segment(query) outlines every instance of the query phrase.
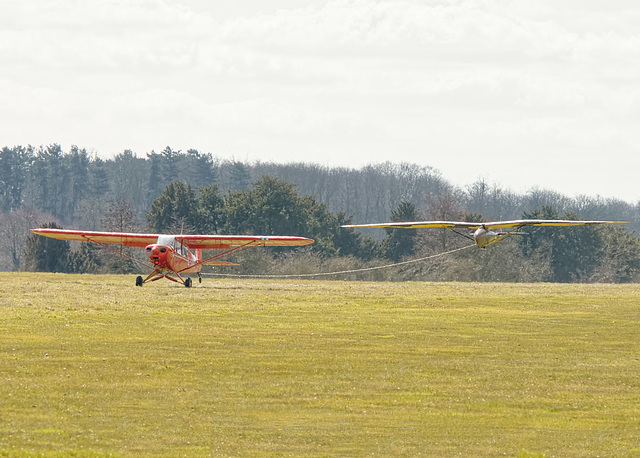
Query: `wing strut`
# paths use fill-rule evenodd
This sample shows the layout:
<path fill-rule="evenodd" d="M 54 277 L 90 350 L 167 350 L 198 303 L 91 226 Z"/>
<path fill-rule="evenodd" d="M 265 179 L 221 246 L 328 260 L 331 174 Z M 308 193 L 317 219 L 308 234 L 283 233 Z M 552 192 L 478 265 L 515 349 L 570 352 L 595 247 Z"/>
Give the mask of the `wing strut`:
<path fill-rule="evenodd" d="M 241 252 L 245 250 L 254 246 L 260 246 L 260 240 L 252 240 L 243 245 L 241 245 L 210 257 L 209 258 L 198 261 L 197 264 L 204 264 L 210 261 L 223 257 L 227 256 L 232 253 Z"/>
<path fill-rule="evenodd" d="M 453 228 L 449 227 L 445 228 L 456 234 L 465 238 L 472 240 L 474 240 L 475 239 L 471 236 L 467 234 L 462 233 L 457 231 Z"/>
<path fill-rule="evenodd" d="M 100 246 L 109 250 L 134 262 L 150 269 L 155 269 L 154 267 L 142 262 L 127 255 L 122 252 L 118 251 L 103 243 L 93 240 L 86 236 L 82 236 L 89 242 L 95 243 Z M 122 244 L 121 247 L 122 249 Z"/>

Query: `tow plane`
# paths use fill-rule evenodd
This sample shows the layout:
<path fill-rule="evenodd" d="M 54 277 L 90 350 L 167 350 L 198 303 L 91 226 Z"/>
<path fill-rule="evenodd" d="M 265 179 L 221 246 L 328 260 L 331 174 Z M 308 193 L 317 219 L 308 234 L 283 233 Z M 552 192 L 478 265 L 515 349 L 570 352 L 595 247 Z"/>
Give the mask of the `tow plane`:
<path fill-rule="evenodd" d="M 39 228 L 30 230 L 32 233 L 61 240 L 73 241 L 92 242 L 153 270 L 145 279 L 141 276 L 136 277 L 136 286 L 141 286 L 145 283 L 152 282 L 165 278 L 188 287 L 192 286 L 192 278 L 182 278 L 184 273 L 197 273 L 200 283 L 202 279 L 200 273 L 203 265 L 237 265 L 220 259 L 233 253 L 237 253 L 253 247 L 280 246 L 301 246 L 311 244 L 315 241 L 309 238 L 290 236 L 215 235 L 176 235 L 106 232 Z M 110 244 L 144 248 L 151 265 L 147 265 L 108 246 Z M 212 256 L 203 259 L 202 249 L 224 250 Z"/>
<path fill-rule="evenodd" d="M 407 229 L 428 228 L 445 228 L 459 235 L 472 239 L 479 248 L 485 248 L 489 245 L 503 240 L 507 235 L 522 234 L 518 230 L 526 226 L 571 226 L 617 224 L 628 224 L 627 222 L 607 221 L 552 220 L 528 219 L 521 220 L 486 222 L 482 223 L 478 222 L 430 221 L 408 222 L 394 222 L 367 224 L 345 225 L 340 227 L 349 228 L 403 228 Z M 472 235 L 459 232 L 457 229 L 475 230 Z"/>

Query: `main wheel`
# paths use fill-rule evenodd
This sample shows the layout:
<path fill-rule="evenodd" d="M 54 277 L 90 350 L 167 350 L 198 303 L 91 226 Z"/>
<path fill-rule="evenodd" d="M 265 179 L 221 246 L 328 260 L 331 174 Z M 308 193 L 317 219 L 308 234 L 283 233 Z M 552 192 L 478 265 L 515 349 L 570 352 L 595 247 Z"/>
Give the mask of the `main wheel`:
<path fill-rule="evenodd" d="M 143 284 L 143 280 L 142 276 L 137 276 L 136 279 L 135 285 L 141 287 Z"/>
<path fill-rule="evenodd" d="M 187 278 L 184 283 L 187 288 L 193 287 L 192 286 L 192 280 L 191 278 Z"/>

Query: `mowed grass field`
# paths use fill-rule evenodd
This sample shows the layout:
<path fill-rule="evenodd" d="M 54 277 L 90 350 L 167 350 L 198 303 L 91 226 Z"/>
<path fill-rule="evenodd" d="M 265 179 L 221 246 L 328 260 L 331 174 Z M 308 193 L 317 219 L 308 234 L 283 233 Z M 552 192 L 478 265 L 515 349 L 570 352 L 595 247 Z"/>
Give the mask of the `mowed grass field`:
<path fill-rule="evenodd" d="M 608 285 L 396 283 L 287 280 L 206 280 L 190 289 L 164 281 L 135 288 L 133 276 L 4 273 L 0 275 L 0 456 L 209 456 L 306 455 L 317 456 L 456 456 L 640 456 L 640 285 Z"/>

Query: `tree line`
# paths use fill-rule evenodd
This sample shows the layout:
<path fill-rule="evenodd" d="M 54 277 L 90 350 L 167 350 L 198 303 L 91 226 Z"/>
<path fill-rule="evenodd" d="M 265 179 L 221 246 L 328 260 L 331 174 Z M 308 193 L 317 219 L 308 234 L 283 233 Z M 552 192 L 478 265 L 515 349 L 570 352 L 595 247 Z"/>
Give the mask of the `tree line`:
<path fill-rule="evenodd" d="M 483 221 L 528 217 L 626 220 L 632 222 L 631 227 L 601 228 L 533 229 L 529 235 L 502 242 L 497 249 L 467 250 L 440 260 L 343 276 L 353 278 L 401 280 L 592 281 L 628 282 L 638 280 L 638 239 L 633 231 L 639 224 L 640 205 L 596 196 L 567 197 L 553 191 L 534 189 L 524 194 L 513 193 L 483 179 L 462 188 L 449 184 L 436 169 L 412 164 L 390 162 L 359 168 L 333 168 L 310 164 L 282 164 L 220 160 L 195 150 L 177 151 L 169 147 L 141 158 L 128 150 L 106 160 L 73 145 L 67 153 L 55 144 L 44 147 L 4 147 L 0 152 L 0 259 L 2 270 L 41 269 L 34 258 L 34 241 L 28 241 L 28 229 L 42 223 L 93 230 L 216 233 L 286 234 L 313 237 L 317 243 L 303 250 L 271 250 L 242 256 L 253 257 L 243 271 L 268 269 L 273 272 L 349 270 L 428 255 L 468 243 L 464 239 L 441 230 L 372 230 L 363 233 L 339 228 L 342 224 L 393 220 L 448 219 Z M 133 265 L 113 253 L 101 253 L 102 248 L 79 246 L 65 250 L 65 267 L 56 266 L 56 270 L 109 272 L 135 269 Z"/>

